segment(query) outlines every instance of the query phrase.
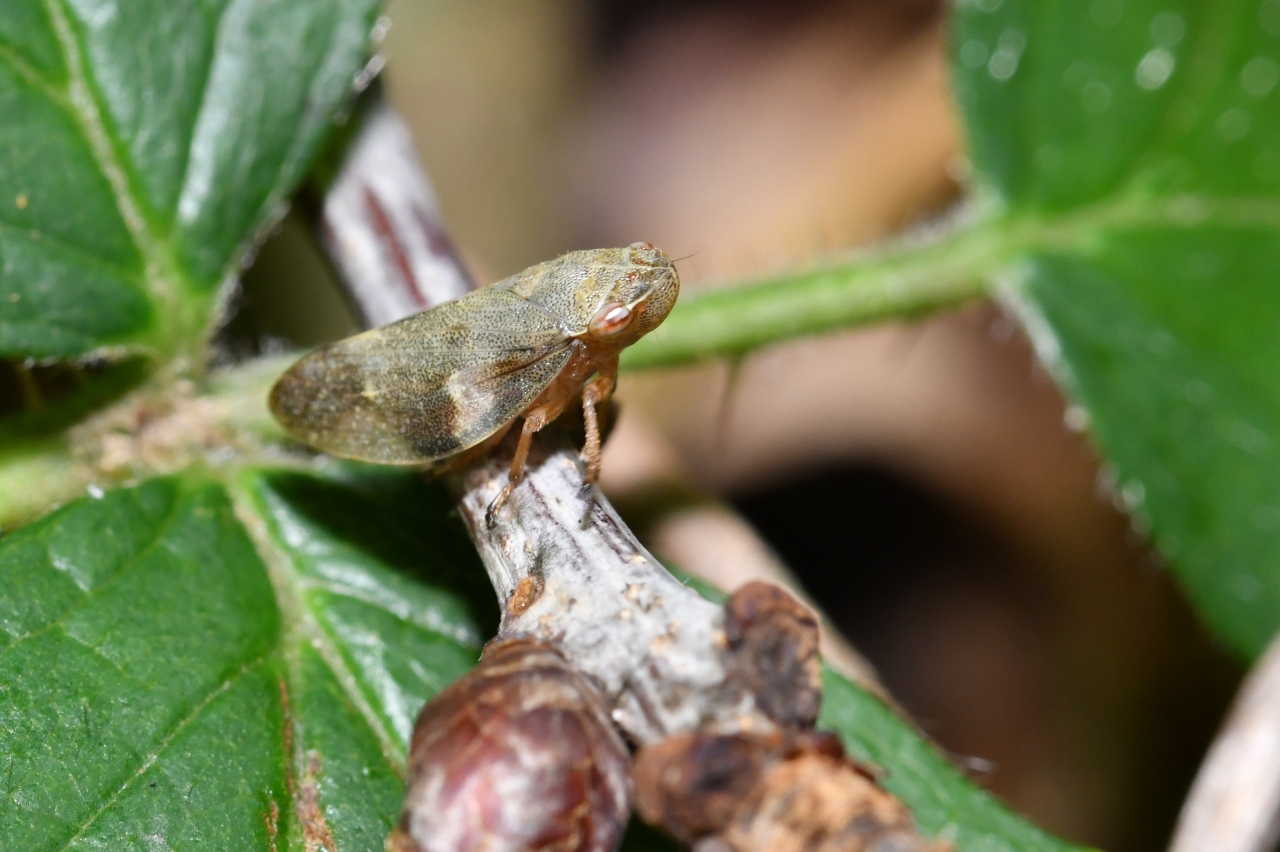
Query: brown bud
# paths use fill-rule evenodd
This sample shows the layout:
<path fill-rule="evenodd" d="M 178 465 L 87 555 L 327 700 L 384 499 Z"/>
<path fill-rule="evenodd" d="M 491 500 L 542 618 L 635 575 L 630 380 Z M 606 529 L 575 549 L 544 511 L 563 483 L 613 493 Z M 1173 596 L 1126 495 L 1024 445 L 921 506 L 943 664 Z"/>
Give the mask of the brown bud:
<path fill-rule="evenodd" d="M 554 645 L 533 638 L 491 641 L 476 669 L 430 701 L 417 720 L 409 758 L 409 782 L 402 818 L 386 847 L 395 852 L 612 852 L 620 841 L 629 811 L 629 760 L 627 750 L 611 723 L 607 709 L 595 688 L 573 669 Z"/>
<path fill-rule="evenodd" d="M 818 649 L 818 623 L 813 613 L 786 591 L 773 585 L 754 580 L 738 589 L 725 603 L 725 631 L 731 653 L 734 673 L 754 695 L 759 709 L 776 722 L 786 726 L 812 727 L 816 722 L 821 701 L 821 670 Z"/>
<path fill-rule="evenodd" d="M 705 734 L 684 734 L 671 737 L 653 746 L 643 748 L 637 753 L 633 773 L 637 811 L 643 819 L 686 842 L 717 833 L 727 826 L 742 803 L 750 797 L 757 786 L 771 756 L 758 737 L 744 734 L 719 735 Z"/>
<path fill-rule="evenodd" d="M 950 847 L 923 838 L 915 832 L 910 813 L 900 801 L 874 783 L 862 770 L 849 762 L 816 752 L 804 752 L 771 766 L 750 805 L 739 810 L 731 824 L 719 834 L 722 848 L 739 852 L 766 850 L 773 852 L 942 852 Z"/>
<path fill-rule="evenodd" d="M 705 852 L 938 852 L 945 848 L 915 834 L 909 812 L 898 800 L 878 786 L 870 774 L 844 756 L 837 738 L 824 732 L 800 731 L 762 734 L 687 734 L 673 737 L 637 753 L 634 773 L 637 810 L 646 821 Z"/>

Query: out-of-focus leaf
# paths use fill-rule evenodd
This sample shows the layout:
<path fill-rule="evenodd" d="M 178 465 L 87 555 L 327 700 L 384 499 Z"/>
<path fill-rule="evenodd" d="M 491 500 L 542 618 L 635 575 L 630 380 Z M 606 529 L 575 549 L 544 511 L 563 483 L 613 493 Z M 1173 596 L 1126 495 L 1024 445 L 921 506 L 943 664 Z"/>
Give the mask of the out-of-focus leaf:
<path fill-rule="evenodd" d="M 117 346 L 164 356 L 197 352 L 208 327 L 218 285 L 234 268 L 247 241 L 276 214 L 320 144 L 368 51 L 368 35 L 379 5 L 375 0 L 140 0 L 122 4 L 83 0 L 11 0 L 0 5 L 0 293 L 0 356 L 69 358 Z"/>
<path fill-rule="evenodd" d="M 977 185 L 993 210 L 985 230 L 1020 234 L 1018 248 L 990 272 L 1023 317 L 1040 353 L 1073 395 L 1116 474 L 1118 495 L 1152 535 L 1217 633 L 1244 654 L 1257 654 L 1280 623 L 1280 374 L 1275 368 L 1280 350 L 1280 33 L 1280 5 L 1273 0 L 1202 3 L 1191 0 L 966 0 L 957 5 L 953 23 L 954 75 L 976 166 Z"/>
<path fill-rule="evenodd" d="M 379 850 L 398 812 L 407 739 L 417 707 L 472 665 L 496 614 L 491 591 L 472 599 L 463 578 L 477 572 L 458 523 L 442 520 L 444 496 L 406 476 L 373 476 L 338 482 L 291 474 L 247 473 L 230 489 L 197 477 L 155 480 L 93 500 L 86 498 L 0 540 L 0 766 L 0 849 L 132 848 L 289 849 Z"/>

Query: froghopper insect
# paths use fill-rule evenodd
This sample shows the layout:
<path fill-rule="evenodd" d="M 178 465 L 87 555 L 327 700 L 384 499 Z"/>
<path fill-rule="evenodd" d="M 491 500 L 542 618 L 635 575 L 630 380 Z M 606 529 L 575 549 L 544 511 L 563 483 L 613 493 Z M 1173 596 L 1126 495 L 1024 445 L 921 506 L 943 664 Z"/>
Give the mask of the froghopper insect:
<path fill-rule="evenodd" d="M 620 351 L 660 324 L 670 311 L 679 293 L 679 276 L 668 255 L 646 242 L 624 248 L 575 251 L 400 321 L 325 346 L 300 359 L 274 384 L 268 401 L 275 418 L 296 439 L 338 457 L 395 465 L 425 465 L 447 459 L 497 439 L 521 416 L 524 421 L 506 485 L 488 509 L 489 524 L 524 474 L 532 436 L 561 415 L 581 393 L 586 436 L 582 452 L 586 483 L 593 483 L 599 474 L 601 441 L 597 407 L 613 395 Z"/>

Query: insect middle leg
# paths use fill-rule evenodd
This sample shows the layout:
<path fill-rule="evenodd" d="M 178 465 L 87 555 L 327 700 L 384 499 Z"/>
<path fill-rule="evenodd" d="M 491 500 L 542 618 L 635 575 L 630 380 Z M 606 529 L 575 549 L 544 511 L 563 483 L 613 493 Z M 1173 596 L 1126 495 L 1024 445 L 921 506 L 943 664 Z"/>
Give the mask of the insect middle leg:
<path fill-rule="evenodd" d="M 546 409 L 539 407 L 531 410 L 526 414 L 509 471 L 508 482 L 488 506 L 485 515 L 486 526 L 491 529 L 496 524 L 496 514 L 506 502 L 515 488 L 524 478 L 532 437 L 546 425 L 550 418 Z"/>

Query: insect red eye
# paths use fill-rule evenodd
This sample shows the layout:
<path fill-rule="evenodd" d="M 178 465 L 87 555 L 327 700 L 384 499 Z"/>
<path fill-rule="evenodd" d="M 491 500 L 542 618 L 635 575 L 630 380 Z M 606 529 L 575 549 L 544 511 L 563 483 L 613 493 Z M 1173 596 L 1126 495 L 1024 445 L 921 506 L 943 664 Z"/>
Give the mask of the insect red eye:
<path fill-rule="evenodd" d="M 653 244 L 646 242 L 635 242 L 630 244 L 629 248 L 634 249 L 649 250 L 653 250 L 654 248 Z"/>
<path fill-rule="evenodd" d="M 610 336 L 618 333 L 627 327 L 632 317 L 632 310 L 625 305 L 611 302 L 600 309 L 590 323 L 589 328 L 594 335 L 601 336 Z"/>

